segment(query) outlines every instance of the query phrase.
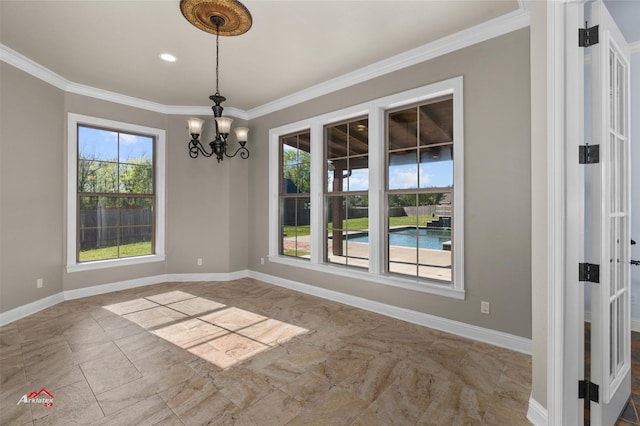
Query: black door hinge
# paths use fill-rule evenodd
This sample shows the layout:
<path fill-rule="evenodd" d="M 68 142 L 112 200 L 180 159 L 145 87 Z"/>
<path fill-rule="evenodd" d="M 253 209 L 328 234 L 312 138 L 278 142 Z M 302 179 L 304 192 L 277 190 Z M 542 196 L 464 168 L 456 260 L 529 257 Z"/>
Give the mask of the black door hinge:
<path fill-rule="evenodd" d="M 585 23 L 585 28 L 579 29 L 579 47 L 589 47 L 599 43 L 599 26 L 597 25 L 591 28 L 587 28 L 587 23 Z"/>
<path fill-rule="evenodd" d="M 599 265 L 587 263 L 579 263 L 579 282 L 587 281 L 585 282 L 599 283 Z"/>
<path fill-rule="evenodd" d="M 600 158 L 599 157 L 599 145 L 579 145 L 579 164 L 594 164 L 599 163 Z"/>
<path fill-rule="evenodd" d="M 584 399 L 585 407 L 588 407 L 591 402 L 599 403 L 599 385 L 596 384 L 589 381 L 579 380 L 579 384 L 578 395 L 579 399 Z"/>

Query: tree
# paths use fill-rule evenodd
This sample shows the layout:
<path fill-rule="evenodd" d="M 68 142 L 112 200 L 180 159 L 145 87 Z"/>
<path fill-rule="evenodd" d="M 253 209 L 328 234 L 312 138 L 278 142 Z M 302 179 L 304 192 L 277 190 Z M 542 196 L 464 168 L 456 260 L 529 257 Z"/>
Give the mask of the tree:
<path fill-rule="evenodd" d="M 292 149 L 283 151 L 283 178 L 291 180 L 297 189 L 298 193 L 310 193 L 310 153 L 299 149 Z"/>

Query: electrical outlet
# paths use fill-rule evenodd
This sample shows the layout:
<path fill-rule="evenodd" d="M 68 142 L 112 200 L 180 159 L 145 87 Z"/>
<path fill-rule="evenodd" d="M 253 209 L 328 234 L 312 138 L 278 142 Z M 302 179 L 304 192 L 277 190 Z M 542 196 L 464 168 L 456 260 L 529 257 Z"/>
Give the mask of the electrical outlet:
<path fill-rule="evenodd" d="M 261 265 L 264 265 L 265 264 L 265 260 L 264 257 L 261 257 L 260 262 L 261 260 Z"/>
<path fill-rule="evenodd" d="M 38 288 L 43 288 L 43 278 L 38 278 L 37 281 L 37 288 L 40 289 Z"/>
<path fill-rule="evenodd" d="M 201 258 L 197 258 L 197 266 L 202 266 L 203 264 L 203 259 Z"/>
<path fill-rule="evenodd" d="M 486 301 L 481 301 L 481 313 L 486 314 L 490 314 L 490 303 Z"/>

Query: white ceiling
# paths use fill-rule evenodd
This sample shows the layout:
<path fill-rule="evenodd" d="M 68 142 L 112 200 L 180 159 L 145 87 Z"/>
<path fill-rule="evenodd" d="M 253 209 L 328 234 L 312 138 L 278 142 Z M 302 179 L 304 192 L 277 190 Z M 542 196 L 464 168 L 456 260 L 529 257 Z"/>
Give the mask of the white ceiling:
<path fill-rule="evenodd" d="M 220 43 L 220 92 L 229 99 L 224 105 L 247 111 L 310 87 L 517 10 L 520 2 L 516 0 L 331 1 L 327 0 L 307 1 L 247 0 L 243 2 L 253 15 L 253 26 L 246 34 L 235 37 L 222 37 Z M 178 0 L 112 1 L 87 0 L 59 1 L 0 0 L 0 43 L 72 82 L 165 105 L 209 106 L 208 96 L 215 91 L 215 36 L 196 29 L 181 14 Z M 176 63 L 166 63 L 157 56 L 165 51 L 179 58 Z"/>

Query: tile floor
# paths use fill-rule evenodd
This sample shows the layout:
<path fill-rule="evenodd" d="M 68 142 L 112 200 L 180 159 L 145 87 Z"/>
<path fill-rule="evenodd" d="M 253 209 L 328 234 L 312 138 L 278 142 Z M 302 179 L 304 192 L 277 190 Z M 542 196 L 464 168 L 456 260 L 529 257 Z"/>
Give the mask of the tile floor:
<path fill-rule="evenodd" d="M 355 308 L 248 279 L 229 282 L 168 283 L 64 302 L 0 328 L 0 425 L 63 425 L 80 424 L 127 425 L 142 424 L 185 425 L 215 424 L 254 425 L 316 424 L 345 425 L 447 425 L 464 424 L 511 425 L 530 424 L 525 418 L 530 391 L 531 360 L 529 356 L 396 320 Z M 39 402 L 18 403 L 25 395 Z"/>

